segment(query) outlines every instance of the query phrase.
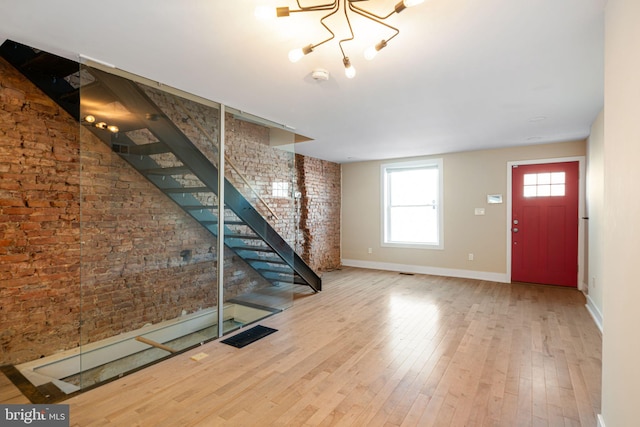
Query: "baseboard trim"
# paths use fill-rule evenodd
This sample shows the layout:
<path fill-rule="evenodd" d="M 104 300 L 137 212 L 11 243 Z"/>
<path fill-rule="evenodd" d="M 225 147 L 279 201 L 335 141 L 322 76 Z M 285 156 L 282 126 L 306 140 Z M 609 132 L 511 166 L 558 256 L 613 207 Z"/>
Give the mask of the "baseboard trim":
<path fill-rule="evenodd" d="M 451 269 L 435 267 L 411 265 L 367 261 L 348 259 L 341 260 L 343 266 L 371 269 L 403 272 L 408 273 L 434 275 L 452 277 L 473 279 L 482 280 L 505 283 L 510 283 L 505 273 L 498 273 L 457 269 Z"/>
<path fill-rule="evenodd" d="M 597 426 L 600 427 L 605 427 L 605 423 L 602 414 L 597 414 Z"/>
<path fill-rule="evenodd" d="M 603 319 L 602 314 L 588 294 L 586 297 L 587 303 L 585 306 L 592 317 L 596 325 L 599 329 L 602 334 L 603 330 Z"/>

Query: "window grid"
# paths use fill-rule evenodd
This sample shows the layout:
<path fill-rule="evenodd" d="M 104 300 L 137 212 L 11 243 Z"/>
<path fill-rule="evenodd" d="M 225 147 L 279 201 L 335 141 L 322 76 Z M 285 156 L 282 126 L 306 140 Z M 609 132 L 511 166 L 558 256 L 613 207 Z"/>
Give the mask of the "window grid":
<path fill-rule="evenodd" d="M 560 197 L 565 196 L 565 189 L 566 179 L 565 172 L 546 172 L 542 173 L 524 174 L 523 193 L 524 197 L 528 198 L 539 197 Z"/>

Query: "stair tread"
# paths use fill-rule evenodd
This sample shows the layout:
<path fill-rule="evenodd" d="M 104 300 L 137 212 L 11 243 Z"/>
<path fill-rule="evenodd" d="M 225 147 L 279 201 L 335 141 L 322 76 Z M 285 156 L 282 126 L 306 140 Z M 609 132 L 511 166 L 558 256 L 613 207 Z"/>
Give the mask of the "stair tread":
<path fill-rule="evenodd" d="M 161 142 L 155 142 L 153 143 L 145 144 L 129 146 L 129 153 L 136 155 L 146 155 L 161 154 L 171 152 L 169 148 L 165 143 Z"/>
<path fill-rule="evenodd" d="M 225 221 L 224 224 L 229 225 L 247 225 L 245 222 L 241 221 Z M 206 225 L 217 225 L 218 223 L 218 221 L 199 221 L 201 224 Z"/>
<path fill-rule="evenodd" d="M 213 191 L 207 187 L 178 187 L 174 188 L 161 188 L 161 190 L 165 193 L 169 193 L 173 194 L 178 193 L 212 193 Z"/>
<path fill-rule="evenodd" d="M 259 236 L 255 235 L 243 234 L 229 233 L 225 233 L 225 238 L 235 238 L 251 240 L 261 240 L 263 239 Z M 230 222 L 226 221 L 224 222 L 227 224 Z"/>
<path fill-rule="evenodd" d="M 215 209 L 215 210 L 219 209 L 217 205 L 180 205 L 183 209 L 188 210 L 199 210 L 204 209 L 211 210 Z"/>
<path fill-rule="evenodd" d="M 259 257 L 242 257 L 245 261 L 250 262 L 261 262 L 275 264 L 287 265 L 285 261 L 279 258 L 267 259 Z"/>
<path fill-rule="evenodd" d="M 187 166 L 176 166 L 174 167 L 159 168 L 149 169 L 145 169 L 139 171 L 146 175 L 182 175 L 186 174 L 193 173 Z"/>
<path fill-rule="evenodd" d="M 292 277 L 300 277 L 296 275 L 295 275 L 290 271 L 286 271 L 271 269 L 265 269 L 257 268 L 256 271 L 267 274 L 270 273 L 281 275 L 284 275 Z"/>
<path fill-rule="evenodd" d="M 261 252 L 266 252 L 275 253 L 272 248 L 261 246 L 235 246 L 231 247 L 231 249 L 236 250 L 246 251 Z"/>

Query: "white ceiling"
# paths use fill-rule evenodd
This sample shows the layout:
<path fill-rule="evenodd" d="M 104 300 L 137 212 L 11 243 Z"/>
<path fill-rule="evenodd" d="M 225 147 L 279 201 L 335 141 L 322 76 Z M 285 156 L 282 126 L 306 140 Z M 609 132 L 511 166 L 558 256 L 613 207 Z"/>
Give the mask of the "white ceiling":
<path fill-rule="evenodd" d="M 0 42 L 7 38 L 74 59 L 80 54 L 109 63 L 119 68 L 294 128 L 296 132 L 315 140 L 297 145 L 297 152 L 336 162 L 345 162 L 400 157 L 580 139 L 588 136 L 592 121 L 603 106 L 604 0 L 431 0 L 387 19 L 401 31 L 373 61 L 363 59 L 362 48 L 391 34 L 364 24 L 360 18 L 353 21 L 357 41 L 342 45 L 359 73 L 351 81 L 344 76 L 341 54 L 336 41 L 324 44 L 295 64 L 288 62 L 288 50 L 322 40 L 326 34 L 318 22 L 323 13 L 300 13 L 268 22 L 258 21 L 254 16 L 255 5 L 295 6 L 294 0 L 114 0 L 106 1 L 76 0 L 0 0 Z M 396 0 L 371 0 L 359 3 L 381 14 L 392 9 Z M 338 13 L 329 21 L 340 38 L 347 36 L 341 28 L 345 15 Z M 330 81 L 315 81 L 310 74 L 316 67 L 330 71 Z M 313 0 L 301 0 L 303 5 L 313 4 Z"/>

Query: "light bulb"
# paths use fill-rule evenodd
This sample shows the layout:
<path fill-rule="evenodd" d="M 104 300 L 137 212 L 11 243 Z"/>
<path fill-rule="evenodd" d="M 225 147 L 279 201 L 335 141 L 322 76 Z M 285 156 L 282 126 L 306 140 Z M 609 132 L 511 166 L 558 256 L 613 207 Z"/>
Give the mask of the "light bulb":
<path fill-rule="evenodd" d="M 289 60 L 294 63 L 299 61 L 304 55 L 302 48 L 295 48 L 290 51 L 288 55 Z"/>
<path fill-rule="evenodd" d="M 355 77 L 356 73 L 356 69 L 352 66 L 349 67 L 345 69 L 345 73 L 346 77 L 350 79 Z"/>
<path fill-rule="evenodd" d="M 387 44 L 385 40 L 380 41 L 380 42 L 373 46 L 371 46 L 365 50 L 364 55 L 367 60 L 372 60 L 377 54 L 380 50 L 387 46 Z"/>
<path fill-rule="evenodd" d="M 255 8 L 254 15 L 257 19 L 262 20 L 268 20 L 276 17 L 276 9 L 272 7 L 266 6 L 259 6 Z"/>
<path fill-rule="evenodd" d="M 377 55 L 378 51 L 375 47 L 376 46 L 370 46 L 365 50 L 364 55 L 365 59 L 370 60 L 372 60 Z"/>
<path fill-rule="evenodd" d="M 117 133 L 119 132 L 119 128 L 117 126 L 113 125 L 110 125 L 106 128 L 113 133 Z"/>
<path fill-rule="evenodd" d="M 100 123 L 96 123 L 95 126 L 96 128 L 103 129 L 103 130 L 107 128 L 107 124 L 104 122 L 98 122 Z"/>
<path fill-rule="evenodd" d="M 278 17 L 285 17 L 290 15 L 290 11 L 289 7 L 279 7 L 275 8 L 267 6 L 258 6 L 254 11 L 254 15 L 257 19 L 262 20 L 269 20 Z"/>
<path fill-rule="evenodd" d="M 95 116 L 92 115 L 88 115 L 84 117 L 84 120 L 88 123 L 94 123 L 96 120 Z"/>
<path fill-rule="evenodd" d="M 302 57 L 312 52 L 313 50 L 313 45 L 309 45 L 302 48 L 296 48 L 291 50 L 288 55 L 289 60 L 294 63 L 299 61 Z"/>
<path fill-rule="evenodd" d="M 396 13 L 400 13 L 401 12 L 405 9 L 409 7 L 415 6 L 424 2 L 424 0 L 402 0 L 402 1 L 396 4 L 394 9 Z"/>
<path fill-rule="evenodd" d="M 343 61 L 345 68 L 345 73 L 346 77 L 350 79 L 355 77 L 356 73 L 355 69 L 350 62 L 349 58 L 344 56 Z"/>

